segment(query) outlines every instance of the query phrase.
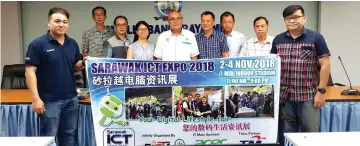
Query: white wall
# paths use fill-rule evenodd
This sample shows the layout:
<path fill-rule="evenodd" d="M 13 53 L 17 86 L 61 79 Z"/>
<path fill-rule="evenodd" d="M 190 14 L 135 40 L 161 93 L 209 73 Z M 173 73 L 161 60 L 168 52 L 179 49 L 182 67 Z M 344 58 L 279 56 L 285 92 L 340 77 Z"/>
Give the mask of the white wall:
<path fill-rule="evenodd" d="M 360 70 L 357 63 L 360 50 L 355 43 L 358 39 L 360 20 L 358 16 L 359 12 L 360 2 L 320 2 L 320 11 L 317 7 L 317 2 L 191 2 L 185 1 L 183 7 L 184 23 L 188 24 L 199 23 L 199 16 L 202 11 L 209 10 L 213 11 L 216 15 L 216 21 L 219 22 L 219 16 L 222 12 L 227 10 L 234 13 L 237 21 L 235 29 L 243 33 L 248 37 L 253 36 L 252 22 L 255 17 L 259 15 L 265 15 L 270 21 L 270 34 L 274 35 L 285 30 L 281 14 L 282 10 L 288 5 L 297 3 L 303 5 L 308 19 L 306 26 L 311 29 L 315 29 L 319 26 L 319 30 L 324 36 L 327 42 L 332 55 L 331 60 L 333 81 L 348 84 L 347 79 L 341 65 L 336 57 L 341 55 L 354 86 L 355 85 L 360 85 Z M 111 24 L 113 19 L 116 15 L 121 14 L 128 16 L 130 24 L 135 24 L 137 20 L 141 19 L 147 21 L 151 24 L 166 24 L 166 22 L 156 21 L 152 18 L 157 16 L 153 6 L 154 2 L 67 2 L 1 2 L 1 69 L 6 64 L 10 64 L 23 63 L 23 53 L 30 41 L 46 32 L 47 28 L 46 22 L 48 9 L 55 6 L 63 7 L 69 10 L 71 14 L 71 22 L 69 35 L 73 37 L 81 44 L 81 36 L 84 31 L 94 25 L 91 16 L 91 9 L 99 4 L 108 9 L 108 19 L 107 24 Z M 129 14 L 135 12 L 134 5 L 143 11 L 143 13 Z M 151 38 L 152 41 L 156 40 L 153 34 Z M 23 29 L 23 35 L 21 35 L 21 26 Z M 320 16 L 318 24 L 317 15 Z M 21 3 L 21 10 L 19 7 L 19 3 Z M 220 4 L 222 8 L 217 8 Z M 0 74 L 2 78 L 2 70 Z"/>
<path fill-rule="evenodd" d="M 0 82 L 2 79 L 2 70 L 4 65 L 13 64 L 18 64 L 23 62 L 23 58 L 22 37 L 21 30 L 20 9 L 20 2 L 12 2 L 8 1 L 6 2 L 1 2 L 1 20 L 2 18 L 1 25 L 1 63 Z"/>
<path fill-rule="evenodd" d="M 359 14 L 360 2 L 321 2 L 320 9 L 320 31 L 324 36 L 329 48 L 332 55 L 331 58 L 331 65 L 332 67 L 331 72 L 333 77 L 333 81 L 342 83 L 348 85 L 348 81 L 340 62 L 337 57 L 340 56 L 349 75 L 353 85 L 360 85 L 360 67 L 359 62 L 360 48 L 358 42 L 360 38 L 359 36 L 360 32 L 359 28 L 360 24 Z"/>
<path fill-rule="evenodd" d="M 144 20 L 153 25 L 158 24 L 167 24 L 167 21 L 157 21 L 153 18 L 157 16 L 154 6 L 154 2 L 149 1 L 135 2 L 137 1 L 128 2 L 120 1 L 118 2 L 37 2 L 21 2 L 21 9 L 22 13 L 24 46 L 25 50 L 26 50 L 29 43 L 35 38 L 45 33 L 47 29 L 47 14 L 49 9 L 55 6 L 67 9 L 70 13 L 70 24 L 68 34 L 81 44 L 81 37 L 84 31 L 94 26 L 94 22 L 91 17 L 91 10 L 96 6 L 100 5 L 106 8 L 108 17 L 106 24 L 110 26 L 117 15 L 123 15 L 127 16 L 130 25 L 135 25 L 140 20 Z M 202 2 L 184 1 L 183 4 L 182 11 L 184 19 L 184 24 L 200 24 L 200 14 L 204 11 L 208 10 L 213 12 L 216 16 L 216 22 L 219 23 L 221 14 L 227 10 L 235 14 L 236 23 L 235 30 L 239 31 L 245 34 L 247 38 L 253 37 L 254 35 L 252 23 L 255 18 L 261 15 L 267 17 L 269 20 L 270 26 L 269 32 L 271 35 L 275 35 L 286 30 L 285 28 L 282 16 L 282 12 L 284 8 L 291 4 L 300 4 L 305 8 L 309 20 L 305 27 L 317 30 L 317 2 L 241 2 Z M 156 43 L 157 35 L 153 35 L 149 38 L 151 42 Z"/>

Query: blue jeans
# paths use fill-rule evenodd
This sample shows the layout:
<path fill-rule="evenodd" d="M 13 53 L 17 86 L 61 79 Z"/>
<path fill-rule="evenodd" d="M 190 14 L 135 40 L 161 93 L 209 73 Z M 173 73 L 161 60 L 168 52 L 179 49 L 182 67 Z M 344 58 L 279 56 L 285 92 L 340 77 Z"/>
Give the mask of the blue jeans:
<path fill-rule="evenodd" d="M 43 115 L 39 115 L 40 119 L 40 136 L 56 136 L 57 146 L 75 146 L 76 144 L 76 140 L 77 138 L 75 137 L 77 129 L 79 104 L 78 97 L 75 97 L 71 99 L 61 100 L 53 102 L 48 102 L 44 101 L 45 109 L 46 110 Z"/>
<path fill-rule="evenodd" d="M 283 104 L 282 111 L 280 108 L 278 130 L 279 128 L 278 135 L 278 140 L 280 144 L 280 145 L 284 145 L 284 133 L 303 132 L 318 132 L 319 130 L 319 118 L 320 118 L 319 114 L 319 110 L 314 108 L 314 101 L 312 100 L 307 101 L 303 102 L 294 102 L 289 100 L 285 100 Z"/>
<path fill-rule="evenodd" d="M 312 100 L 307 101 L 303 102 L 294 102 L 289 100 L 285 100 L 284 105 L 284 116 L 285 120 L 284 121 L 284 131 L 285 133 L 290 132 L 318 132 L 319 130 L 319 110 L 314 108 L 314 101 Z"/>

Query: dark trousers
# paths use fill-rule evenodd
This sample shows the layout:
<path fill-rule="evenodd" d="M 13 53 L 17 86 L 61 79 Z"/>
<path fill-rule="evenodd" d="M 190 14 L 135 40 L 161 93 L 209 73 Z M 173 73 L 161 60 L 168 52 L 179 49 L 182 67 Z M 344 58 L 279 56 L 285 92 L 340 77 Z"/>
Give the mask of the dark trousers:
<path fill-rule="evenodd" d="M 40 119 L 40 136 L 56 136 L 57 146 L 73 146 L 77 145 L 76 140 L 78 139 L 74 136 L 76 135 L 78 118 L 78 114 L 79 104 L 78 97 L 75 97 L 71 99 L 61 100 L 53 102 L 44 102 L 45 107 L 45 111 L 43 115 L 39 115 Z"/>
<path fill-rule="evenodd" d="M 301 102 L 294 102 L 289 100 L 285 100 L 282 105 L 284 106 L 279 108 L 281 108 L 279 112 L 280 117 L 279 118 L 279 125 L 278 137 L 279 143 L 283 146 L 284 144 L 284 133 L 303 132 L 318 132 L 319 130 L 319 110 L 314 108 L 314 101 L 312 100 Z"/>

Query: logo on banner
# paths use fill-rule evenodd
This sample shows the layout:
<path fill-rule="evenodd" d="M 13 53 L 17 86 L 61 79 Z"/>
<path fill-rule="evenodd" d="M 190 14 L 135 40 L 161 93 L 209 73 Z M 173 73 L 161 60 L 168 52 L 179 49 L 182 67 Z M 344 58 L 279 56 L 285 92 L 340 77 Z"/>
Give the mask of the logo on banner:
<path fill-rule="evenodd" d="M 242 144 L 261 144 L 262 143 L 262 139 L 266 139 L 266 137 L 261 137 L 260 135 L 256 135 L 251 137 L 252 139 L 256 139 L 254 140 L 243 140 L 239 142 Z"/>
<path fill-rule="evenodd" d="M 135 133 L 133 129 L 128 128 L 124 129 L 120 128 L 119 129 L 113 128 L 112 129 L 108 128 L 109 129 L 105 129 L 103 134 L 104 146 L 122 146 L 135 145 Z"/>
<path fill-rule="evenodd" d="M 219 145 L 224 144 L 225 141 L 227 141 L 227 139 L 211 139 L 209 140 L 196 140 L 196 144 L 194 145 Z"/>
<path fill-rule="evenodd" d="M 167 21 L 167 18 L 170 13 L 170 12 L 174 11 L 181 12 L 182 6 L 182 2 L 176 1 L 155 1 L 155 10 L 158 15 L 158 17 L 154 17 L 156 21 L 162 19 L 163 21 Z"/>
<path fill-rule="evenodd" d="M 174 145 L 185 145 L 185 141 L 181 139 L 177 139 L 176 141 L 175 139 Z"/>
<path fill-rule="evenodd" d="M 151 144 L 145 144 L 145 146 L 159 146 L 170 145 L 170 142 L 168 141 L 157 141 L 153 140 Z"/>
<path fill-rule="evenodd" d="M 113 123 L 124 126 L 128 126 L 129 124 L 129 122 L 121 119 L 122 118 L 124 114 L 125 108 L 123 108 L 123 101 L 121 101 L 121 99 L 111 94 L 107 85 L 106 87 L 107 91 L 107 95 L 103 96 L 100 101 L 99 106 L 100 109 L 99 109 L 102 114 L 102 118 L 100 119 L 99 124 L 103 126 L 108 126 L 112 124 Z"/>

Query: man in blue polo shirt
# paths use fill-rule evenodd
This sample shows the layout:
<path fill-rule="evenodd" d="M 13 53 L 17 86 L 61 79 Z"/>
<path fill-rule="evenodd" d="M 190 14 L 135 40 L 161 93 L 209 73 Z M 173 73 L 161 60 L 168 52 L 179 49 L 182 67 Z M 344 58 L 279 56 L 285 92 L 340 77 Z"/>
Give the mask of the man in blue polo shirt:
<path fill-rule="evenodd" d="M 64 9 L 55 7 L 51 9 L 48 14 L 48 23 L 49 31 L 45 34 L 37 38 L 30 43 L 27 51 L 25 60 L 26 68 L 26 79 L 27 85 L 31 91 L 32 97 L 32 105 L 33 111 L 39 114 L 40 120 L 40 136 L 57 136 L 58 146 L 72 146 L 76 145 L 75 140 L 75 135 L 78 118 L 78 99 L 76 89 L 76 84 L 74 75 L 74 71 L 84 69 L 84 61 L 80 52 L 79 47 L 76 41 L 65 34 L 68 29 L 69 13 Z"/>
<path fill-rule="evenodd" d="M 324 38 L 320 33 L 304 28 L 306 18 L 303 7 L 297 5 L 290 5 L 283 11 L 283 15 L 287 31 L 278 35 L 274 38 L 271 53 L 280 55 L 281 61 L 281 71 L 280 94 L 282 109 L 280 121 L 284 126 L 284 132 L 318 132 L 319 128 L 319 110 L 325 103 L 325 98 L 324 96 L 330 72 L 330 53 Z M 320 73 L 320 83 L 317 84 L 317 78 L 318 66 L 321 66 Z M 280 134 L 280 142 L 282 142 L 282 137 Z"/>

